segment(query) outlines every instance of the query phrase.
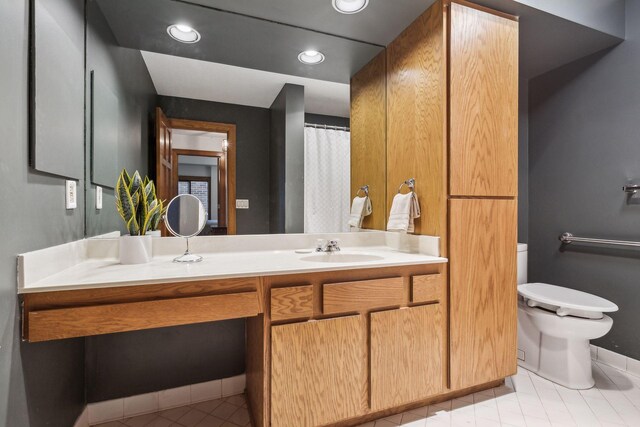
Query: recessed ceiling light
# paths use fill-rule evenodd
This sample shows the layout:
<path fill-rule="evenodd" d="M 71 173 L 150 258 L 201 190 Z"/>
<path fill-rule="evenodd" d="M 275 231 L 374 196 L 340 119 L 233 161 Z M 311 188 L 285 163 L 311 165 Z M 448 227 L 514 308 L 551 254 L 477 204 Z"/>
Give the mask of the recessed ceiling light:
<path fill-rule="evenodd" d="M 201 37 L 199 33 L 196 30 L 189 26 L 184 24 L 174 24 L 167 27 L 167 33 L 174 39 L 180 42 L 185 43 L 195 43 L 199 41 Z"/>
<path fill-rule="evenodd" d="M 363 10 L 368 6 L 369 0 L 332 0 L 332 4 L 335 10 L 341 13 L 346 14 L 354 14 L 359 12 Z"/>
<path fill-rule="evenodd" d="M 322 53 L 315 50 L 306 50 L 308 51 L 301 52 L 298 56 L 299 61 L 305 64 L 318 64 L 324 61 L 326 57 Z"/>

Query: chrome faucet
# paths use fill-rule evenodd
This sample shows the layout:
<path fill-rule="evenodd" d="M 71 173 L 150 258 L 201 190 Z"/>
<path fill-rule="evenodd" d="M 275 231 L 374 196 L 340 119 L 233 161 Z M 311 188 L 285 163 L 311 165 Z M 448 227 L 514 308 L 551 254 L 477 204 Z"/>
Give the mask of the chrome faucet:
<path fill-rule="evenodd" d="M 322 252 L 329 253 L 336 252 L 341 250 L 339 246 L 339 240 L 327 240 L 319 239 L 317 243 L 316 250 L 316 252 Z"/>

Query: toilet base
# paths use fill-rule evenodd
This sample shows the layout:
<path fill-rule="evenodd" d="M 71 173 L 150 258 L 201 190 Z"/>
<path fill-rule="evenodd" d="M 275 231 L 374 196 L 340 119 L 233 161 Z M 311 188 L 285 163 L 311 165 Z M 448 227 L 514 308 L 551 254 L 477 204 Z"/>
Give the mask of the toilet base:
<path fill-rule="evenodd" d="M 588 319 L 558 316 L 554 313 L 536 308 L 528 307 L 520 300 L 518 311 L 518 333 L 519 365 L 528 370 L 553 382 L 572 389 L 588 389 L 594 386 L 590 348 L 590 340 L 601 337 L 609 331 L 612 325 L 612 319 L 606 315 L 601 319 Z"/>
<path fill-rule="evenodd" d="M 595 383 L 592 373 L 592 365 L 590 351 L 589 340 L 570 340 L 546 335 L 542 334 L 542 343 L 540 355 L 540 366 L 536 374 L 551 381 L 571 389 L 588 389 L 593 387 Z"/>

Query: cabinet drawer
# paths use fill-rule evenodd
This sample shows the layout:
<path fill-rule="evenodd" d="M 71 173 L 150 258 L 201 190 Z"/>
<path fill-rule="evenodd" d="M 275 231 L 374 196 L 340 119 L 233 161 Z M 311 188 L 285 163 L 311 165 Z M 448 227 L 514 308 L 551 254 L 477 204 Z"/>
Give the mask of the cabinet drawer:
<path fill-rule="evenodd" d="M 443 274 L 431 274 L 429 275 L 420 275 L 412 277 L 412 302 L 416 303 L 423 302 L 429 302 L 436 301 L 443 302 L 442 300 L 445 296 L 445 282 Z"/>
<path fill-rule="evenodd" d="M 167 299 L 77 307 L 32 311 L 28 313 L 28 340 L 33 342 L 147 329 L 255 316 L 260 312 L 257 291 L 239 293 Z"/>
<path fill-rule="evenodd" d="M 323 314 L 332 314 L 361 311 L 377 308 L 399 306 L 405 302 L 403 279 L 400 277 L 395 278 L 390 278 L 338 283 L 326 284 L 323 285 Z"/>
<path fill-rule="evenodd" d="M 271 317 L 272 321 L 303 318 L 310 317 L 313 315 L 313 285 L 307 285 L 303 286 L 296 286 L 271 289 Z"/>

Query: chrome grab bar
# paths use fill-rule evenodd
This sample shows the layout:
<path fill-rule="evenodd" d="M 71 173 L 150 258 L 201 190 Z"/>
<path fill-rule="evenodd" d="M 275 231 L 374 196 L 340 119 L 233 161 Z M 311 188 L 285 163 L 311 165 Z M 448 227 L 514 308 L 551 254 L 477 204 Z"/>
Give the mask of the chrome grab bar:
<path fill-rule="evenodd" d="M 570 244 L 576 242 L 588 243 L 610 245 L 619 246 L 640 247 L 640 242 L 636 241 L 626 241 L 605 239 L 601 239 L 580 237 L 575 237 L 572 233 L 566 232 L 559 236 L 559 240 L 564 244 Z"/>

